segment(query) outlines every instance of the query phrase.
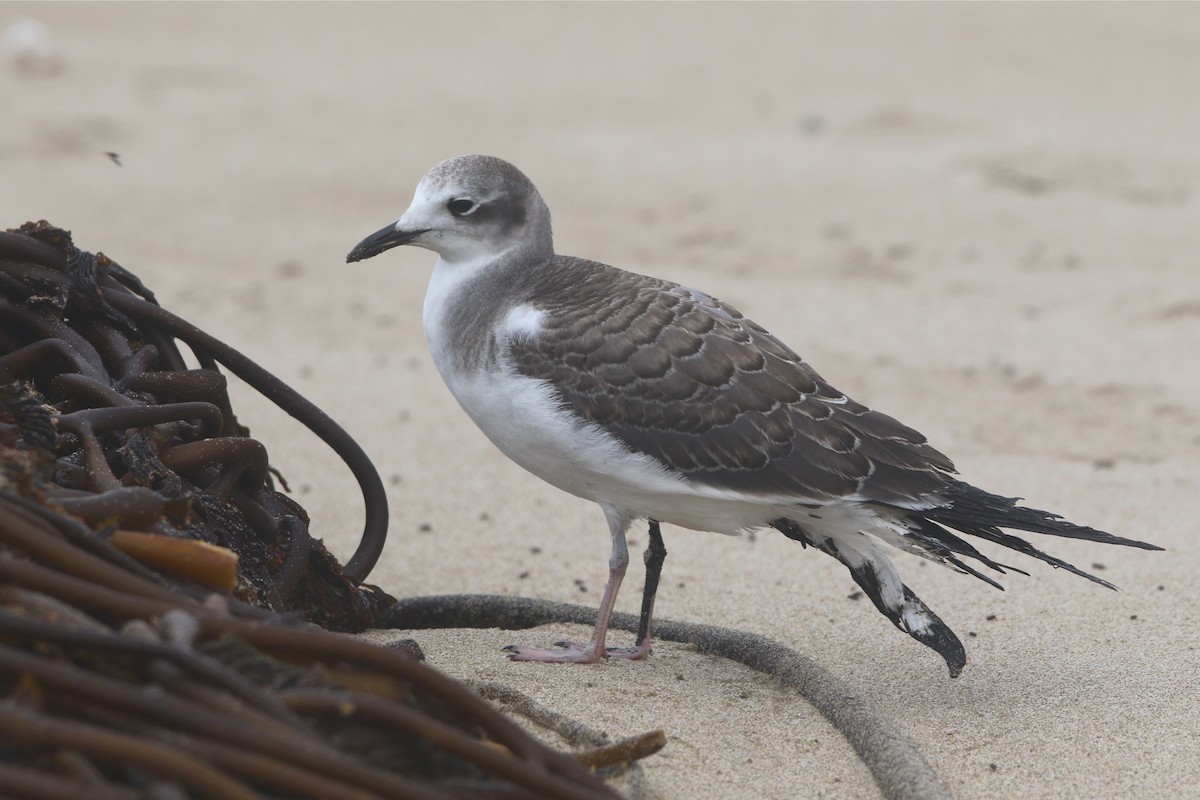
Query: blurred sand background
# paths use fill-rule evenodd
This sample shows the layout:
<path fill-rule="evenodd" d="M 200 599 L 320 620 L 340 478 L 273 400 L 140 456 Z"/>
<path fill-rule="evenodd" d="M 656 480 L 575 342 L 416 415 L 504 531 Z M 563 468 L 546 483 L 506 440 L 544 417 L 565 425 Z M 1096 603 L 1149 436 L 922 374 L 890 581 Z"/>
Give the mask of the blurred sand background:
<path fill-rule="evenodd" d="M 924 431 L 970 481 L 1091 525 L 1167 546 L 1161 554 L 1042 539 L 1036 543 L 1122 587 L 1115 593 L 1017 556 L 1002 558 L 1033 573 L 1007 577 L 1003 594 L 971 578 L 901 558 L 908 581 L 966 642 L 970 664 L 951 682 L 939 657 L 890 627 L 834 561 L 774 535 L 735 539 L 665 528 L 668 556 L 658 616 L 749 629 L 814 656 L 910 735 L 959 798 L 1175 798 L 1200 794 L 1200 670 L 1196 528 L 1200 506 L 1200 5 L 450 5 L 0 4 L 0 224 L 47 218 L 137 272 L 169 308 L 238 347 L 314 400 L 364 444 L 390 487 L 392 539 L 371 580 L 396 595 L 487 591 L 597 604 L 610 544 L 599 508 L 548 488 L 503 459 L 459 410 L 428 360 L 419 318 L 432 254 L 407 248 L 349 267 L 343 257 L 359 239 L 399 216 L 425 169 L 447 156 L 482 151 L 513 160 L 538 184 L 555 215 L 558 250 L 680 280 L 740 307 L 799 351 L 838 387 Z M 547 643 L 587 629 L 416 633 L 431 663 L 457 676 L 505 682 L 615 737 L 663 726 L 670 744 L 645 767 L 661 797 L 786 798 L 878 796 L 849 747 L 807 704 L 744 667 L 661 644 L 647 663 L 564 668 L 508 663 L 498 649 L 516 639 Z M 350 476 L 319 442 L 255 395 L 239 391 L 234 404 L 313 515 L 313 531 L 345 559 L 358 539 L 360 502 Z M 636 557 L 617 608 L 636 611 L 643 573 Z"/>

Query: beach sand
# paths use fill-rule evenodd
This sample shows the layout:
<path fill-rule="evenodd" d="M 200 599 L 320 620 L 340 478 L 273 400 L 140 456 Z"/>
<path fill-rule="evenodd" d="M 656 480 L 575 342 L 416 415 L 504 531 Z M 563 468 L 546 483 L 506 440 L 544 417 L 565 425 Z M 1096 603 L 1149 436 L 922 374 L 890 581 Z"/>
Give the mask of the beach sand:
<path fill-rule="evenodd" d="M 610 541 L 599 508 L 550 488 L 505 460 L 460 411 L 436 374 L 424 345 L 419 312 L 433 256 L 407 248 L 349 267 L 343 257 L 359 239 L 399 216 L 427 167 L 447 156 L 484 151 L 515 162 L 538 184 L 554 213 L 558 250 L 694 285 L 740 308 L 800 352 L 837 388 L 918 428 L 954 459 L 966 480 L 1086 524 L 1167 547 L 1159 554 L 1034 536 L 1038 545 L 1122 587 L 1117 593 L 1016 555 L 981 549 L 1032 574 L 1005 576 L 1005 592 L 909 556 L 897 559 L 908 583 L 965 641 L 970 663 L 951 681 L 940 658 L 889 625 L 835 561 L 771 533 L 737 539 L 664 527 L 668 555 L 657 615 L 754 631 L 813 657 L 912 739 L 958 798 L 1173 798 L 1200 794 L 1200 635 L 1196 525 L 1200 512 L 1200 9 L 1197 5 L 449 5 L 3 4 L 0 12 L 0 219 L 6 227 L 45 217 L 138 273 L 169 308 L 239 348 L 315 401 L 364 445 L 390 488 L 392 538 L 371 580 L 396 596 L 480 592 L 598 603 Z M 432 664 L 457 677 L 503 683 L 617 738 L 663 727 L 669 744 L 644 764 L 652 795 L 668 798 L 860 798 L 879 794 L 847 743 L 803 700 L 743 666 L 665 643 L 645 662 L 567 668 L 507 662 L 500 646 L 588 635 L 582 626 L 414 633 Z M 334 455 L 263 399 L 238 387 L 233 404 L 313 516 L 312 531 L 345 559 L 357 543 L 361 506 L 354 484 Z M 617 609 L 636 612 L 643 573 L 636 557 Z"/>

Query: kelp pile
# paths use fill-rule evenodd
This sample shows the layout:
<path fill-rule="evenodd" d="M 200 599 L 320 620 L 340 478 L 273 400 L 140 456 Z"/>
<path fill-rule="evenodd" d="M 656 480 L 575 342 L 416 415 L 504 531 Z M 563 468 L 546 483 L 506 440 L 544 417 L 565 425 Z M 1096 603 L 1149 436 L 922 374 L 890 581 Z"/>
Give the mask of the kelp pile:
<path fill-rule="evenodd" d="M 324 627 L 354 631 L 369 626 L 392 600 L 383 593 L 357 587 L 381 552 L 387 521 L 386 499 L 377 472 L 356 443 L 319 409 L 245 356 L 159 306 L 140 280 L 107 257 L 76 249 L 67 232 L 40 222 L 0 236 L 0 404 L 9 416 L 10 431 L 23 439 L 28 480 L 23 488 L 97 528 L 144 532 L 144 536 L 109 538 L 119 547 L 159 559 L 162 569 L 189 562 L 192 581 L 227 590 L 254 606 L 301 613 Z M 307 515 L 297 503 L 275 489 L 265 447 L 240 426 L 231 408 L 221 364 L 305 424 L 335 449 L 358 478 L 367 505 L 363 541 L 343 572 L 321 544 L 309 536 Z M 221 548 L 237 557 L 236 585 L 228 586 L 230 566 L 221 564 Z M 188 368 L 178 343 L 189 347 L 199 368 Z M 209 551 L 183 541 L 215 545 Z"/>
<path fill-rule="evenodd" d="M 610 798 L 616 795 L 578 761 L 540 745 L 472 692 L 420 662 L 419 647 L 383 649 L 322 628 L 351 631 L 376 624 L 395 600 L 363 582 L 382 550 L 388 515 L 381 481 L 360 447 L 311 403 L 238 352 L 162 308 L 141 281 L 103 254 L 79 250 L 66 231 L 39 222 L 0 235 L 0 782 L 6 796 L 25 798 L 321 797 L 326 798 Z M 304 424 L 341 456 L 362 486 L 367 513 L 362 542 L 344 570 L 309 532 L 305 510 L 277 489 L 266 450 L 233 416 L 221 366 L 242 378 Z"/>

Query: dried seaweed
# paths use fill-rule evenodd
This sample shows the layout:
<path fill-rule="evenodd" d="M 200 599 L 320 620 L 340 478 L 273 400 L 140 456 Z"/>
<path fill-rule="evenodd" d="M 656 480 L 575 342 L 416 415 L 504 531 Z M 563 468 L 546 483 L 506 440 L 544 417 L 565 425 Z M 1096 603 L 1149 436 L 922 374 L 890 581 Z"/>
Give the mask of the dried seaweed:
<path fill-rule="evenodd" d="M 538 743 L 469 689 L 421 663 L 418 650 L 381 648 L 313 625 L 354 631 L 377 621 L 396 601 L 377 589 L 361 586 L 382 549 L 387 513 L 380 478 L 357 445 L 324 414 L 252 361 L 162 308 L 138 279 L 105 256 L 77 250 L 66 231 L 42 222 L 0 235 L 0 781 L 6 797 L 27 798 L 438 798 L 616 798 L 589 768 Z M 363 540 L 344 570 L 309 532 L 307 514 L 278 490 L 266 451 L 234 418 L 219 365 L 235 373 L 301 421 L 342 456 L 362 487 L 367 511 Z M 634 757 L 634 750 L 599 754 L 600 762 Z M 178 343 L 186 344 L 200 368 L 188 367 Z"/>
<path fill-rule="evenodd" d="M 387 507 L 382 483 L 367 457 L 341 428 L 292 389 L 236 351 L 162 308 L 140 280 L 105 256 L 78 250 L 67 232 L 41 222 L 0 235 L 0 442 L 14 446 L 20 441 L 25 457 L 39 462 L 35 480 L 24 492 L 80 518 L 106 536 L 113 528 L 158 535 L 159 568 L 168 572 L 172 543 L 195 539 L 230 550 L 238 558 L 238 581 L 232 593 L 243 602 L 281 612 L 296 611 L 326 628 L 355 631 L 370 626 L 393 600 L 381 591 L 359 586 L 378 558 L 386 529 Z M 276 489 L 266 450 L 234 417 L 220 365 L 224 365 L 306 425 L 336 450 L 359 480 L 367 509 L 363 540 L 344 570 L 310 533 L 305 510 Z M 203 575 L 187 569 L 174 573 L 204 587 Z M 188 368 L 178 343 L 188 346 L 200 368 Z M 176 545 L 181 562 L 195 549 Z"/>

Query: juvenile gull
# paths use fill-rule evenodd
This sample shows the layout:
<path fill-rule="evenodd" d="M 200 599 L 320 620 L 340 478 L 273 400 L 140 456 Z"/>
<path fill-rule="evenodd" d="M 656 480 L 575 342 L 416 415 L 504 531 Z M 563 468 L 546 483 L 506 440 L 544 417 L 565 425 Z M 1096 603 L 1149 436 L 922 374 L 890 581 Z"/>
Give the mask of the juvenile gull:
<path fill-rule="evenodd" d="M 488 438 L 513 461 L 554 486 L 601 505 L 613 540 L 608 577 L 591 642 L 548 649 L 508 647 L 514 660 L 593 662 L 607 657 L 644 658 L 651 648 L 648 628 L 664 550 L 657 523 L 729 534 L 769 527 L 840 560 L 876 607 L 901 630 L 940 653 L 955 677 L 967 661 L 961 641 L 901 580 L 886 550 L 894 546 L 1000 586 L 963 559 L 971 559 L 1002 574 L 1008 568 L 980 552 L 958 533 L 991 541 L 1113 588 L 1110 584 L 1001 531 L 1005 528 L 1154 550 L 1161 548 L 1072 523 L 961 482 L 951 461 L 916 431 L 836 390 L 781 341 L 728 305 L 696 289 L 554 252 L 549 210 L 529 178 L 499 158 L 473 155 L 436 164 L 420 182 L 411 205 L 398 220 L 360 242 L 346 258 L 352 263 L 409 243 L 438 253 L 424 304 L 424 327 L 435 364 L 453 395 Z M 638 518 L 651 522 L 641 629 L 633 648 L 605 648 L 608 621 L 629 560 L 625 533 Z"/>

